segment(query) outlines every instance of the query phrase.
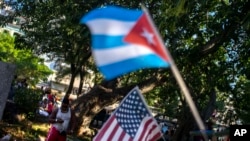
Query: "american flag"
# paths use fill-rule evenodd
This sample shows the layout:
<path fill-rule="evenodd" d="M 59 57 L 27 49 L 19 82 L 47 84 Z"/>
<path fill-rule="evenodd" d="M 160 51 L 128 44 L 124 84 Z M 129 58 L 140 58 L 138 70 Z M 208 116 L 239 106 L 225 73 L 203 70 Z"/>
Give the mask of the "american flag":
<path fill-rule="evenodd" d="M 95 137 L 93 141 L 155 141 L 161 137 L 161 131 L 159 126 L 157 122 L 153 117 L 147 106 L 147 105 L 143 97 L 140 92 L 139 88 L 135 86 L 135 88 L 131 90 L 121 103 L 119 107 L 112 114 L 110 117 L 103 126 Z"/>

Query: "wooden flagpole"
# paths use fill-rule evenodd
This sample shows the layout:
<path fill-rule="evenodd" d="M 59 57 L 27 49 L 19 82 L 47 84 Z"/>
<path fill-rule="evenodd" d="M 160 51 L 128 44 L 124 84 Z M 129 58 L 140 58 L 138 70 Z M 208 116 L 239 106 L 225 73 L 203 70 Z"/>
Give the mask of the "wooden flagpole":
<path fill-rule="evenodd" d="M 165 46 L 163 41 L 157 29 L 152 21 L 151 17 L 150 16 L 148 11 L 145 6 L 142 6 L 143 11 L 146 13 L 146 18 L 147 16 L 148 20 L 153 28 L 154 32 L 155 32 L 157 37 L 160 41 L 161 42 L 161 46 L 167 55 L 169 59 L 169 62 L 171 70 L 173 73 L 181 89 L 188 104 L 194 117 L 199 128 L 205 139 L 206 140 L 208 140 L 207 136 L 203 131 L 207 130 L 205 128 L 205 127 L 204 123 L 203 123 L 201 118 L 195 105 L 192 99 L 188 89 L 184 81 L 179 72 L 178 68 L 177 68 L 175 63 L 173 59 L 172 58 L 171 54 L 170 54 Z"/>

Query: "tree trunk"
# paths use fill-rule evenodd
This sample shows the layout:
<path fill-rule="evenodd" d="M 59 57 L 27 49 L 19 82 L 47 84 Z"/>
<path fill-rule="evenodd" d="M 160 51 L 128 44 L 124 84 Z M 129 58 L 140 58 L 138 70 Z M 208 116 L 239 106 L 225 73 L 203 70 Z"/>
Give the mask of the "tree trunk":
<path fill-rule="evenodd" d="M 105 107 L 113 104 L 122 100 L 127 94 L 127 93 L 137 85 L 143 93 L 147 92 L 151 90 L 156 86 L 159 84 L 160 80 L 156 77 L 154 77 L 142 82 L 143 83 L 122 87 L 116 87 L 119 86 L 119 81 L 118 79 L 110 81 L 103 82 L 102 84 L 94 86 L 88 93 L 80 96 L 72 105 L 76 112 L 77 120 L 77 125 L 79 125 L 78 130 L 78 135 L 80 136 L 93 135 L 93 133 L 89 128 L 90 123 L 94 116 L 98 113 Z"/>
<path fill-rule="evenodd" d="M 71 77 L 70 81 L 69 86 L 67 89 L 65 96 L 66 98 L 70 98 L 69 97 L 72 91 L 74 84 L 74 82 L 77 72 L 76 68 L 74 64 L 71 64 L 71 75 L 70 79 Z"/>
<path fill-rule="evenodd" d="M 216 100 L 216 92 L 213 88 L 212 92 L 210 92 L 209 99 L 209 101 L 206 108 L 204 109 L 203 113 L 204 119 L 205 121 L 209 120 L 209 119 L 213 113 L 215 108 Z"/>
<path fill-rule="evenodd" d="M 190 107 L 186 107 L 184 110 L 182 115 L 179 116 L 182 116 L 178 118 L 178 126 L 171 141 L 188 141 L 189 137 L 189 132 L 194 129 L 195 124 L 196 124 L 189 108 Z"/>
<path fill-rule="evenodd" d="M 194 119 L 189 107 L 186 107 L 183 111 L 183 113 L 179 119 L 178 117 L 178 127 L 174 135 L 173 140 L 174 141 L 186 141 L 190 139 L 190 131 L 195 130 L 199 130 L 197 126 L 197 124 L 195 120 Z M 210 93 L 209 98 L 210 98 L 207 104 L 207 107 L 201 112 L 201 116 L 203 120 L 204 121 L 208 120 L 211 116 L 215 107 L 216 96 L 216 92 L 214 90 Z M 199 109 L 198 106 L 197 108 Z M 205 125 L 205 122 L 204 123 Z"/>
<path fill-rule="evenodd" d="M 76 125 L 81 125 L 78 129 L 78 135 L 82 135 L 91 134 L 89 127 L 90 123 L 94 116 L 106 106 L 110 105 L 122 99 L 123 96 L 126 95 L 127 91 L 126 90 L 112 89 L 112 87 L 116 87 L 116 82 L 116 80 L 108 82 L 104 82 L 102 85 L 98 85 L 94 87 L 91 91 L 86 94 L 79 97 L 72 105 L 74 108 L 76 112 L 78 118 L 77 122 L 79 123 Z M 109 87 L 108 87 L 110 84 L 115 86 Z"/>
<path fill-rule="evenodd" d="M 79 87 L 77 93 L 77 99 L 82 92 L 83 84 L 83 82 L 85 71 L 82 66 L 82 70 L 80 72 L 80 80 Z"/>
<path fill-rule="evenodd" d="M 77 120 L 77 125 L 79 125 L 77 134 L 80 136 L 92 135 L 94 134 L 89 127 L 90 123 L 94 116 L 98 113 L 105 107 L 113 104 L 122 100 L 127 94 L 131 89 L 135 87 L 135 85 L 131 85 L 122 87 L 118 87 L 119 85 L 119 81 L 120 80 L 116 79 L 115 80 L 103 82 L 102 84 L 94 86 L 88 93 L 80 96 L 77 100 L 72 103 L 72 105 L 76 112 Z M 184 107 L 182 113 L 183 113 L 178 119 L 178 125 L 179 125 L 176 131 L 174 138 L 174 140 L 183 141 L 187 139 L 188 139 L 190 131 L 196 129 L 193 127 L 197 127 L 194 119 L 189 107 Z M 150 91 L 162 82 L 164 78 L 158 77 L 160 78 L 154 77 L 153 77 L 149 79 L 140 83 L 141 84 L 135 84 L 138 85 L 142 92 L 143 93 Z M 215 98 L 213 94 L 215 93 L 211 93 L 211 100 L 209 104 L 207 105 L 213 105 Z M 184 100 L 182 105 L 186 105 Z M 207 110 L 206 109 L 205 114 L 206 112 L 211 110 Z"/>

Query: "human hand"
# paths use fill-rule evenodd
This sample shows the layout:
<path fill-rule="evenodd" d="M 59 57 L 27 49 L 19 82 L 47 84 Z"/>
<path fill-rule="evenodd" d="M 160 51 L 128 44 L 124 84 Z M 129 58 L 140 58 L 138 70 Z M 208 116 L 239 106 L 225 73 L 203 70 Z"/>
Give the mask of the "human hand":
<path fill-rule="evenodd" d="M 60 118 L 55 119 L 57 120 L 57 123 L 63 123 L 65 121 Z"/>
<path fill-rule="evenodd" d="M 68 129 L 67 134 L 72 135 L 73 134 L 73 130 L 69 130 Z"/>

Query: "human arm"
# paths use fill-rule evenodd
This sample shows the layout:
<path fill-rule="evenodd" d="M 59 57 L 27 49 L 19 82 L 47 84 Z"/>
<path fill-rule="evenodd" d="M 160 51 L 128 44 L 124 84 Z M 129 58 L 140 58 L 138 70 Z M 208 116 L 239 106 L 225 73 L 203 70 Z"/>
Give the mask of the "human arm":
<path fill-rule="evenodd" d="M 52 112 L 49 117 L 49 123 L 63 123 L 63 120 L 59 118 L 56 118 L 57 112 L 58 112 L 58 108 L 55 108 Z"/>

